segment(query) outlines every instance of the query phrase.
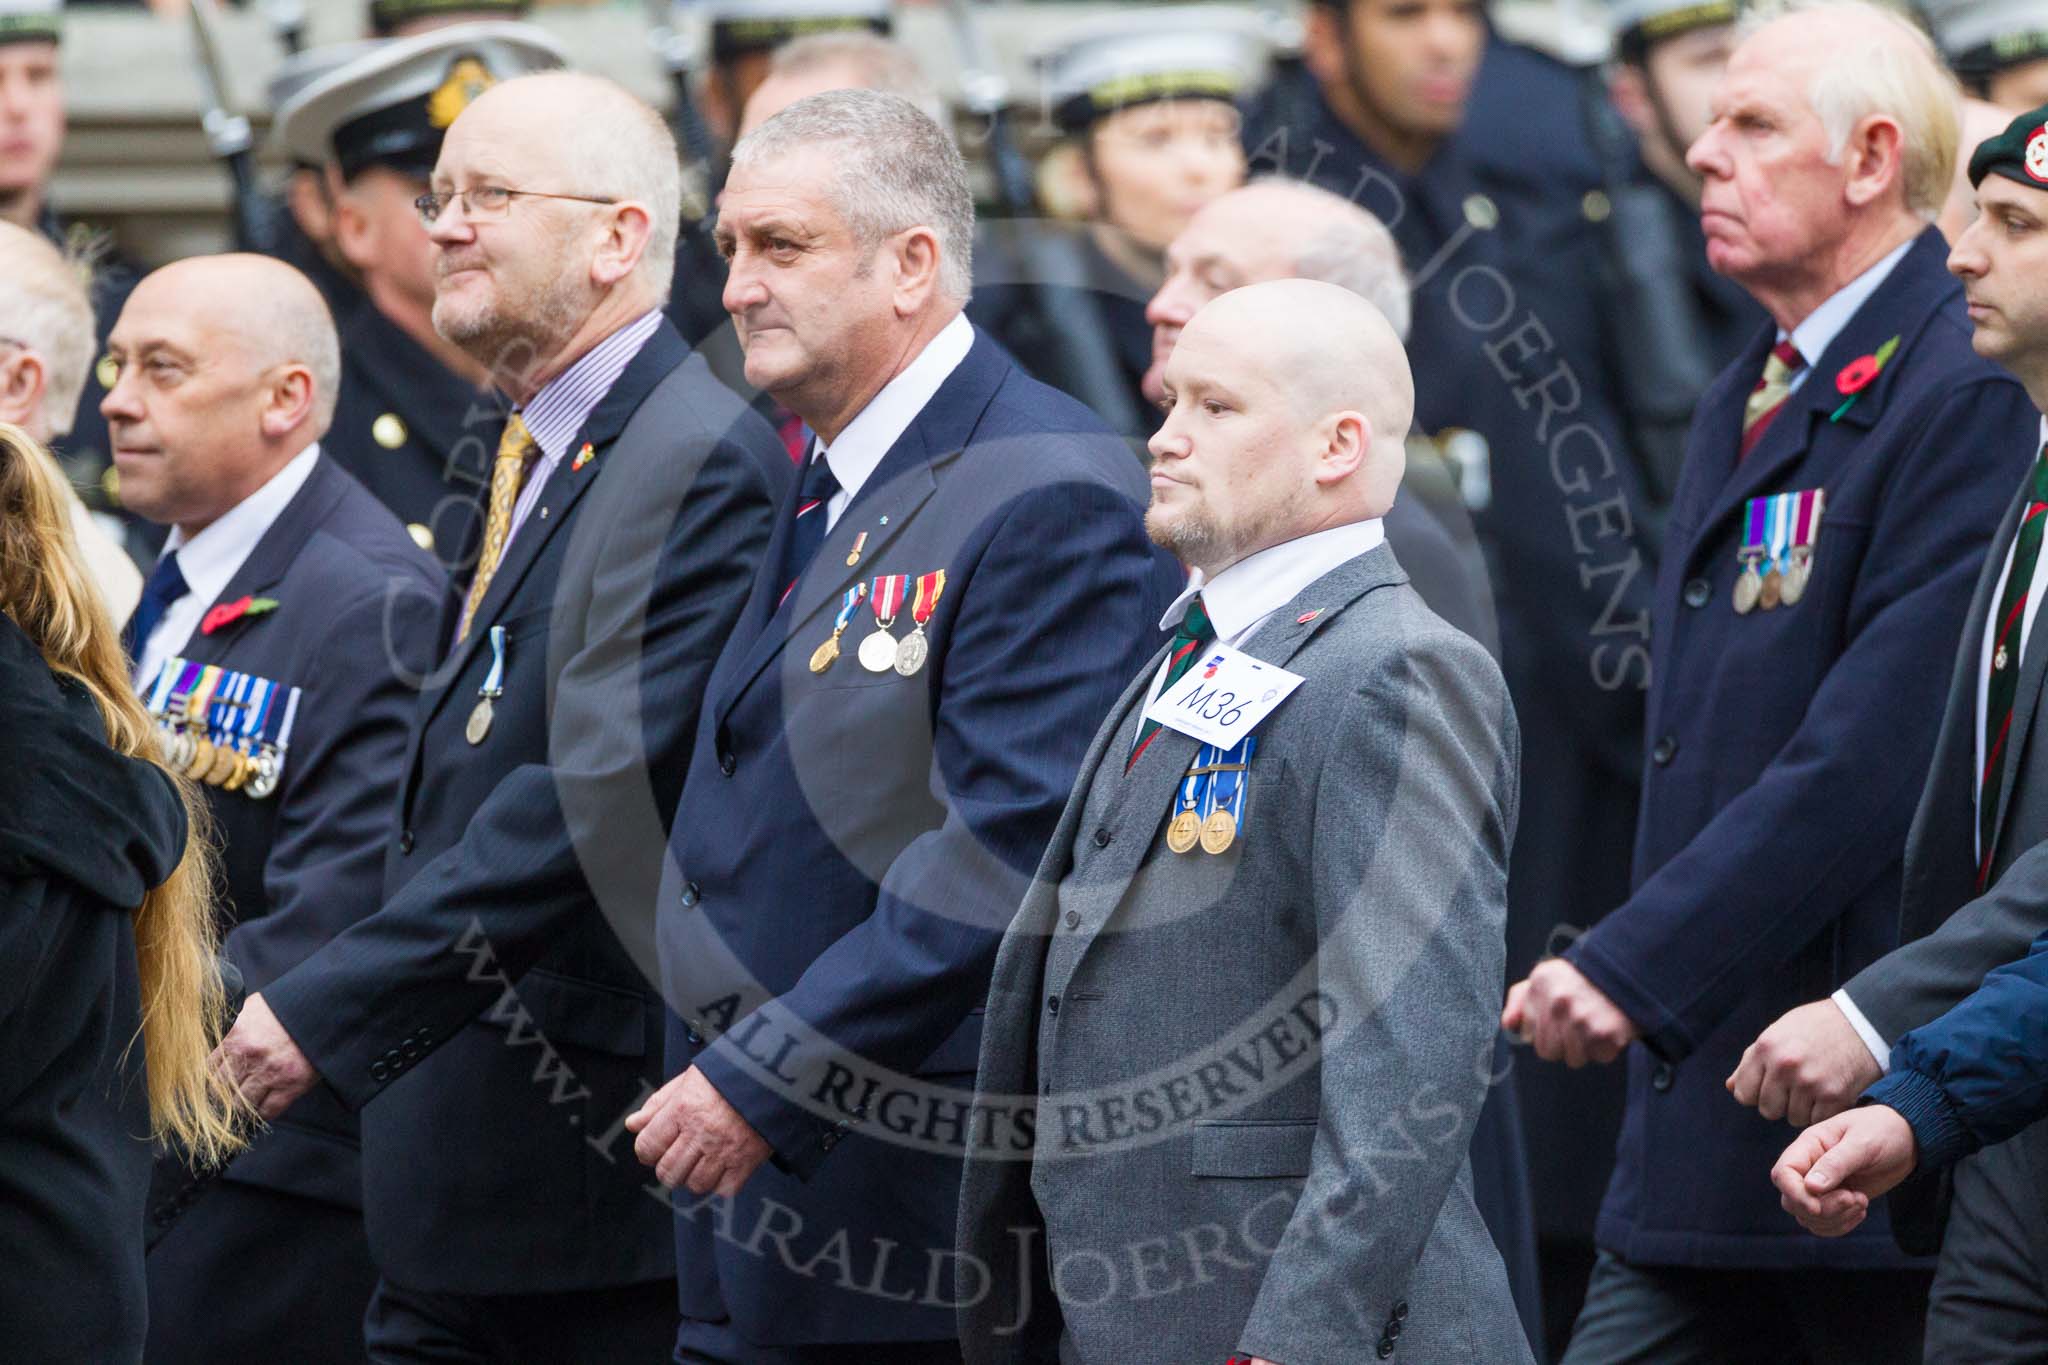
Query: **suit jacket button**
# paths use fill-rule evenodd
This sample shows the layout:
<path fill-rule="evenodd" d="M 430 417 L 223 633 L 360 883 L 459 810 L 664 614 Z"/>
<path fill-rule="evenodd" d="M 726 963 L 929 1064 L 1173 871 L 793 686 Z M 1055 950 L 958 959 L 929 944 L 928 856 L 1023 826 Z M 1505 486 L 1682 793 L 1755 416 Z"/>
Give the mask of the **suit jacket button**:
<path fill-rule="evenodd" d="M 402 831 L 399 841 L 399 850 L 402 855 L 408 855 L 413 851 L 415 844 L 414 832 L 409 828 Z"/>
<path fill-rule="evenodd" d="M 1651 1082 L 1653 1089 L 1660 1093 L 1668 1092 L 1673 1087 L 1675 1076 L 1674 1068 L 1668 1063 L 1659 1062 L 1653 1071 Z"/>
<path fill-rule="evenodd" d="M 1070 911 L 1065 914 L 1065 924 L 1070 929 L 1078 927 L 1080 920 L 1078 912 Z"/>
<path fill-rule="evenodd" d="M 1712 585 L 1705 577 L 1696 577 L 1687 581 L 1683 593 L 1683 599 L 1687 606 L 1697 609 L 1706 606 L 1712 596 Z"/>
<path fill-rule="evenodd" d="M 1405 1322 L 1409 1314 L 1409 1307 L 1405 1300 L 1397 1301 L 1391 1310 L 1391 1317 L 1398 1322 Z"/>
<path fill-rule="evenodd" d="M 1391 1357 L 1395 1350 L 1395 1341 L 1384 1337 L 1378 1344 L 1376 1353 L 1378 1358 L 1383 1360 Z"/>
<path fill-rule="evenodd" d="M 391 1074 L 388 1065 L 380 1060 L 371 1064 L 369 1071 L 373 1080 L 381 1082 L 387 1080 Z"/>
<path fill-rule="evenodd" d="M 416 1041 L 409 1039 L 400 1047 L 405 1060 L 417 1060 L 420 1055 L 419 1046 Z"/>
<path fill-rule="evenodd" d="M 736 770 L 736 756 L 730 752 L 722 751 L 718 755 L 717 759 L 719 767 L 723 775 L 727 777 L 733 776 Z"/>
<path fill-rule="evenodd" d="M 687 1042 L 693 1046 L 701 1045 L 703 1041 L 701 1033 L 694 1027 L 688 1027 L 685 1034 Z"/>
<path fill-rule="evenodd" d="M 693 882 L 686 882 L 680 896 L 680 904 L 686 908 L 696 906 L 701 899 L 700 890 L 697 884 Z"/>
<path fill-rule="evenodd" d="M 1657 741 L 1651 753 L 1653 763 L 1660 767 L 1667 766 L 1675 756 L 1678 749 L 1678 743 L 1675 737 L 1667 734 Z"/>
<path fill-rule="evenodd" d="M 1050 1014 L 1057 1015 L 1060 1004 L 1060 998 L 1056 993 L 1047 997 L 1047 1009 Z"/>
<path fill-rule="evenodd" d="M 1105 827 L 1101 827 L 1094 832 L 1093 841 L 1098 848 L 1103 848 L 1108 846 L 1112 839 L 1111 831 Z"/>
<path fill-rule="evenodd" d="M 1390 1341 L 1398 1339 L 1405 1325 L 1398 1319 L 1391 1319 L 1386 1326 L 1383 1336 Z"/>

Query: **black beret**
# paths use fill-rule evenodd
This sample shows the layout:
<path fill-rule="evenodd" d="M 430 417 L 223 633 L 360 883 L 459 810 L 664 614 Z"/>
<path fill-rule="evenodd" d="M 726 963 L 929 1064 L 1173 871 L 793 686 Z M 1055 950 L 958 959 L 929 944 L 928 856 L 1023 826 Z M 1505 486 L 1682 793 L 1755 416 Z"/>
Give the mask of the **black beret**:
<path fill-rule="evenodd" d="M 1998 174 L 2031 188 L 2048 189 L 2048 105 L 2016 117 L 2001 134 L 1981 142 L 1969 161 L 1969 179 L 1974 188 L 1989 174 Z"/>

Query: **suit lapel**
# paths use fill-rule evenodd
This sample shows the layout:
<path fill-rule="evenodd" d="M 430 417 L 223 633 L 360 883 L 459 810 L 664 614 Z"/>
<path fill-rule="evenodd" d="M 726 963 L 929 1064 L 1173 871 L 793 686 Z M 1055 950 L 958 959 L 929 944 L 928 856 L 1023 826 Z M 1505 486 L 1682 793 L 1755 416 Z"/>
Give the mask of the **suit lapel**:
<path fill-rule="evenodd" d="M 1408 582 L 1391 549 L 1384 544 L 1347 561 L 1313 582 L 1276 611 L 1238 648 L 1262 662 L 1284 668 L 1319 631 L 1376 588 Z M 1134 768 L 1125 777 L 1110 812 L 1129 842 L 1128 866 L 1117 873 L 1127 882 L 1137 874 L 1157 838 L 1159 828 L 1179 801 L 1178 789 L 1201 746 L 1199 740 L 1170 728 L 1163 728 Z M 1070 803 L 1056 846 L 1063 863 L 1071 847 L 1080 806 L 1103 762 L 1124 763 L 1128 751 L 1097 749 L 1095 765 L 1083 767 L 1087 776 Z M 1131 709 L 1143 705 L 1164 650 L 1121 700 L 1107 733 L 1120 737 L 1131 730 Z M 1113 914 L 1086 932 L 1076 963 L 1117 916 Z"/>
<path fill-rule="evenodd" d="M 721 720 L 760 675 L 822 610 L 838 602 L 842 593 L 866 575 L 938 488 L 934 472 L 956 458 L 970 443 L 983 411 L 1012 366 L 988 336 L 978 333 L 972 349 L 886 453 L 826 537 L 813 561 L 787 598 L 776 603 L 784 585 L 775 581 L 793 521 L 794 492 L 785 501 L 750 600 L 746 620 L 767 619 L 763 629 L 747 643 L 733 674 L 724 681 L 714 712 Z M 857 566 L 845 563 L 860 534 L 867 535 Z"/>
<path fill-rule="evenodd" d="M 603 452 L 623 431 L 631 417 L 652 390 L 688 358 L 688 350 L 673 326 L 665 318 L 585 421 L 565 455 L 552 469 L 531 512 L 518 528 L 476 612 L 467 636 L 453 647 L 442 672 L 448 679 L 457 676 L 488 634 L 488 627 L 498 620 L 550 539 L 569 519 L 568 513 L 603 474 L 607 462 L 601 453 L 582 470 L 575 469 L 575 452 L 586 443 Z"/>
<path fill-rule="evenodd" d="M 2033 720 L 2042 696 L 2044 674 L 2048 674 L 2048 639 L 2041 631 L 2048 621 L 2037 616 L 2034 630 L 2022 655 L 2015 692 L 2012 724 L 1997 799 L 1995 830 L 2000 835 L 2022 764 Z M 1972 682 L 1970 688 L 1970 725 L 1974 729 L 1975 676 L 1982 645 L 1982 632 L 1990 605 L 1987 591 L 1983 612 L 1974 612 L 1967 633 L 1977 643 L 1967 656 Z M 2014 529 L 2010 534 L 2002 524 L 2000 536 L 1994 540 L 1990 572 L 1993 576 L 2000 570 L 2017 528 L 2018 515 L 2028 499 L 2028 490 L 2023 488 L 2008 520 Z M 1974 759 L 1974 734 L 1971 751 Z"/>
<path fill-rule="evenodd" d="M 346 492 L 347 478 L 324 454 L 317 457 L 304 484 L 276 518 L 209 608 L 250 596 L 264 595 L 284 578 L 296 556 Z M 201 635 L 197 626 L 184 645 L 183 657 L 224 665 L 244 649 L 245 639 L 265 629 L 266 621 L 260 616 L 231 623 L 214 636 Z M 281 602 L 278 611 L 319 611 L 322 604 Z"/>
<path fill-rule="evenodd" d="M 1815 430 L 1848 402 L 1838 387 L 1838 373 L 1854 359 L 1874 353 L 1894 336 L 1901 338 L 1899 351 L 1838 419 L 1840 425 L 1867 431 L 1881 419 L 1905 353 L 1947 296 L 1950 279 L 1943 264 L 1946 248 L 1931 227 L 1908 250 L 1889 275 L 1840 330 L 1821 356 L 1811 359 L 1809 373 L 1747 457 L 1736 461 L 1740 440 L 1742 401 L 1727 402 L 1718 417 L 1732 423 L 1733 434 L 1714 449 L 1732 469 L 1715 494 L 1703 530 L 1720 522 L 1750 498 L 1772 490 L 1779 479 L 1800 464 L 1810 450 Z M 1768 332 L 1754 359 L 1753 383 L 1772 334 Z M 1749 390 L 1739 389 L 1744 402 Z"/>

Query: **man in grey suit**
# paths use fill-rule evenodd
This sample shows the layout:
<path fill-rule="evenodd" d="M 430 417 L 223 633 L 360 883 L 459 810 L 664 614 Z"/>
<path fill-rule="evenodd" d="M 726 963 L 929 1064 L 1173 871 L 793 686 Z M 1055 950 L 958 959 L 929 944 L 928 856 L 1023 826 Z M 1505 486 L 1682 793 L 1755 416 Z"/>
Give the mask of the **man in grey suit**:
<path fill-rule="evenodd" d="M 2036 620 L 2043 593 L 2040 517 L 2048 503 L 2048 417 L 2043 417 L 2038 455 L 1991 542 L 1963 630 L 1939 738 L 1905 848 L 1898 947 L 1857 974 L 1832 996 L 1784 1014 L 1749 1047 L 1727 1085 L 1741 1102 L 1802 1127 L 1832 1119 L 1899 1062 L 1893 1046 L 1972 994 L 1991 970 L 2023 957 L 2048 926 L 2048 769 L 2030 744 L 2042 719 L 2048 661 Z M 1890 1200 L 1894 1235 L 1908 1250 L 1941 1253 L 1929 1303 L 1925 1358 L 1930 1362 L 2038 1359 L 2048 1318 L 2048 1125 L 2040 1124 L 1895 1192 Z M 2041 284 L 2048 251 L 2048 106 L 2017 117 L 2000 136 L 1981 143 L 1969 162 L 1979 214 L 1955 242 L 1947 267 L 1965 282 L 1975 351 L 2019 376 L 2034 404 L 2048 414 L 2048 292 Z M 1861 1171 L 1829 1204 L 1874 1197 L 1891 1183 L 1867 1184 Z M 1786 1195 L 1786 1208 L 1804 1214 L 1820 1207 Z"/>
<path fill-rule="evenodd" d="M 1257 1361 L 1312 1365 L 1402 1354 L 1425 1361 L 1530 1359 L 1499 1258 L 1473 1204 L 1466 1149 L 1486 1087 L 1502 976 L 1506 863 L 1516 815 L 1519 739 L 1499 671 L 1483 649 L 1433 615 L 1408 585 L 1380 526 L 1400 479 L 1414 389 L 1400 344 L 1381 314 L 1348 290 L 1294 279 L 1226 293 L 1190 321 L 1163 373 L 1171 413 L 1155 438 L 1148 530 L 1194 570 L 1168 615 L 1180 634 L 1129 686 L 1100 729 L 1035 881 L 1006 936 L 993 974 L 959 1226 L 961 1339 L 969 1362 Z"/>

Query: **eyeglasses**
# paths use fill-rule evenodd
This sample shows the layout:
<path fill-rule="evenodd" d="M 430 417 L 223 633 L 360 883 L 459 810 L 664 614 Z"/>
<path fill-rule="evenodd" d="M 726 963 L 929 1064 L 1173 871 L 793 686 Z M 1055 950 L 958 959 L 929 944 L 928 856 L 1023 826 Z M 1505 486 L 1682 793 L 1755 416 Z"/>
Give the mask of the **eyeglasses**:
<path fill-rule="evenodd" d="M 415 198 L 414 205 L 423 223 L 432 226 L 451 202 L 460 200 L 466 218 L 473 222 L 496 221 L 506 218 L 515 197 L 547 198 L 605 205 L 617 204 L 617 198 L 519 190 L 489 185 L 451 192 L 430 192 Z"/>

